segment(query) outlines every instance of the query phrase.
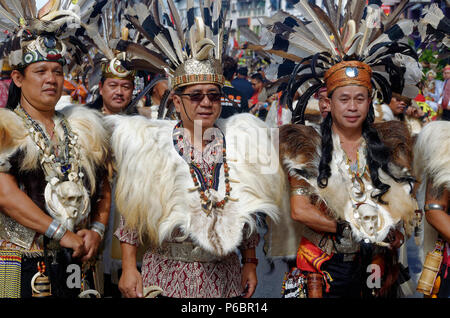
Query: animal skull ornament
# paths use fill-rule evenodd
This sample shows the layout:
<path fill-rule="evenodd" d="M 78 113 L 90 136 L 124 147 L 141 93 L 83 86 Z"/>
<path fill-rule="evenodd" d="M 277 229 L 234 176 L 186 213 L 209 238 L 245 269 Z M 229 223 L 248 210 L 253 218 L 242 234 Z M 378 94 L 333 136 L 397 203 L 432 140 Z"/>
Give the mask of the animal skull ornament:
<path fill-rule="evenodd" d="M 359 223 L 362 229 L 369 237 L 373 237 L 377 234 L 378 228 L 379 218 L 377 209 L 373 206 L 368 204 L 362 203 L 364 204 L 359 205 L 356 210 L 358 214 Z"/>
<path fill-rule="evenodd" d="M 51 216 L 65 226 L 69 230 L 73 231 L 76 225 L 77 225 L 81 222 L 88 216 L 90 208 L 90 203 L 89 196 L 87 191 L 81 182 L 66 181 L 62 182 L 49 182 L 46 187 L 45 194 L 46 207 Z"/>

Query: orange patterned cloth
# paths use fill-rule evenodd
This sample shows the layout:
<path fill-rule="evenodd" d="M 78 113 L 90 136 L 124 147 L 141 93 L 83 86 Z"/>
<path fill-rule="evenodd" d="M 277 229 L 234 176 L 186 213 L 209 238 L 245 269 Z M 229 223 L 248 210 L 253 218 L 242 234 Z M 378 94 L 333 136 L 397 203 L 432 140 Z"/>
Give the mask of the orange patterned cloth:
<path fill-rule="evenodd" d="M 312 272 L 317 272 L 321 274 L 325 277 L 326 285 L 326 291 L 328 292 L 330 287 L 327 281 L 327 275 L 321 269 L 322 264 L 332 258 L 332 256 L 325 253 L 306 238 L 302 237 L 298 250 L 297 255 L 297 267 L 303 271 Z"/>

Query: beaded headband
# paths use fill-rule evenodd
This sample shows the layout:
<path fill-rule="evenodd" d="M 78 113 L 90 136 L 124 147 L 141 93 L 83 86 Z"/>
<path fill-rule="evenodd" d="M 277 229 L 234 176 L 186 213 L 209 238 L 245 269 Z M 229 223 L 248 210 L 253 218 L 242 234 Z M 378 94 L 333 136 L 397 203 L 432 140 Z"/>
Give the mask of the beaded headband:
<path fill-rule="evenodd" d="M 33 63 L 44 61 L 53 62 L 57 62 L 64 66 L 66 62 L 64 57 L 67 51 L 64 43 L 58 40 L 54 34 L 49 34 L 47 35 L 38 35 L 35 39 L 22 41 L 22 47 L 21 54 L 16 54 L 12 59 L 10 55 L 10 63 L 12 62 L 11 66 L 16 69 L 25 67 Z M 21 59 L 17 57 L 21 55 Z"/>

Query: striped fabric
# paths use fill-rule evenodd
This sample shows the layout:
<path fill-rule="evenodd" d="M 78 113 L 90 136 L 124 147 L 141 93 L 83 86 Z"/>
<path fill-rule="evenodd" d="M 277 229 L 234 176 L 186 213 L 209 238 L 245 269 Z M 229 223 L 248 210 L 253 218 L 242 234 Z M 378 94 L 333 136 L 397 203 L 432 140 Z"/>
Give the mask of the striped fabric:
<path fill-rule="evenodd" d="M 312 243 L 303 236 L 300 243 L 297 254 L 297 268 L 298 268 L 304 271 L 313 272 L 317 272 L 323 275 L 325 279 L 326 291 L 329 292 L 329 285 L 328 280 L 332 281 L 332 279 L 327 272 L 322 271 L 321 268 L 322 264 L 332 258 L 332 256 L 325 253 Z"/>
<path fill-rule="evenodd" d="M 21 284 L 21 265 L 22 257 L 20 251 L 10 250 L 0 250 L 0 298 L 20 298 L 20 294 L 21 290 L 20 286 Z"/>

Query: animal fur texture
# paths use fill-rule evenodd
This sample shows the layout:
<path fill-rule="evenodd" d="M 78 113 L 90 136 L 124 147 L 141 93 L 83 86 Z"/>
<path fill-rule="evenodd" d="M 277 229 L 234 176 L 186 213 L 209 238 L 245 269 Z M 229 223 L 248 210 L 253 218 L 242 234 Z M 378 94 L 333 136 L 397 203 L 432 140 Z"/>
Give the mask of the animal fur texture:
<path fill-rule="evenodd" d="M 280 128 L 280 158 L 287 174 L 295 178 L 305 180 L 311 185 L 311 189 L 321 200 L 325 202 L 333 217 L 348 220 L 353 214 L 353 210 L 347 187 L 342 185 L 348 184 L 349 180 L 345 179 L 338 171 L 339 167 L 338 158 L 342 158 L 342 150 L 336 143 L 340 142 L 337 136 L 333 136 L 334 145 L 333 158 L 330 164 L 332 174 L 328 181 L 327 187 L 321 188 L 317 186 L 318 167 L 321 154 L 321 138 L 318 132 L 311 127 L 300 125 L 285 125 Z M 416 201 L 411 197 L 409 184 L 402 184 L 398 183 L 380 169 L 379 175 L 382 182 L 390 185 L 390 190 L 382 197 L 388 204 L 379 206 L 386 225 L 379 236 L 384 238 L 391 227 L 395 226 L 399 221 L 403 221 L 406 234 L 411 235 L 414 212 L 417 206 Z M 408 130 L 402 123 L 389 122 L 374 125 L 386 146 L 390 149 L 393 161 L 390 165 L 393 175 L 397 177 L 408 175 L 410 170 L 407 164 L 412 158 L 411 140 L 408 136 Z M 274 227 L 274 232 L 280 237 L 275 237 L 273 242 L 274 248 L 281 248 L 277 246 L 283 241 L 283 232 L 301 234 L 301 226 L 284 218 L 280 223 L 284 223 L 285 229 L 281 230 Z M 356 239 L 362 238 L 357 228 L 352 227 Z M 285 252 L 292 253 L 295 245 L 291 247 L 281 247 Z M 298 236 L 297 241 L 297 248 L 300 238 Z"/>
<path fill-rule="evenodd" d="M 73 132 L 78 135 L 78 143 L 80 144 L 81 160 L 81 167 L 85 170 L 85 174 L 89 181 L 91 188 L 89 189 L 91 193 L 95 193 L 95 171 L 97 167 L 103 166 L 107 168 L 108 162 L 109 144 L 107 130 L 103 127 L 102 115 L 97 111 L 81 106 L 76 105 L 66 107 L 61 111 L 65 116 Z M 0 109 L 0 171 L 5 172 L 9 170 L 8 163 L 8 159 L 19 150 L 23 151 L 24 155 L 24 159 L 19 169 L 22 171 L 34 170 L 39 168 L 39 153 L 36 145 L 29 135 L 22 119 L 16 114 L 10 110 L 6 109 Z M 59 137 L 64 135 L 61 125 L 58 125 L 60 118 L 55 117 L 56 130 L 55 132 Z"/>
<path fill-rule="evenodd" d="M 430 182 L 434 190 L 445 189 L 450 190 L 450 123 L 446 121 L 436 121 L 426 125 L 419 134 L 414 147 L 414 170 L 417 177 L 421 178 L 421 182 Z"/>
<path fill-rule="evenodd" d="M 417 138 L 414 148 L 414 172 L 420 182 L 420 186 L 418 190 L 418 195 L 424 197 L 427 189 L 427 184 L 430 183 L 432 194 L 439 196 L 441 191 L 444 189 L 450 190 L 450 123 L 447 121 L 434 121 L 424 126 Z M 438 237 L 438 232 L 424 219 L 424 240 L 423 244 L 424 254 L 432 251 L 435 247 L 435 243 Z M 421 208 L 423 208 L 424 202 L 421 202 Z"/>
<path fill-rule="evenodd" d="M 220 120 L 216 123 L 226 136 L 227 161 L 230 168 L 230 178 L 240 183 L 231 182 L 231 196 L 239 201 L 228 201 L 223 209 L 217 208 L 208 216 L 201 208 L 199 193 L 195 191 L 188 191 L 194 186 L 189 170 L 189 166 L 174 148 L 172 137 L 175 122 L 149 120 L 142 117 L 109 116 L 106 120 L 112 132 L 111 143 L 117 169 L 116 206 L 125 219 L 127 227 L 138 230 L 141 238 L 149 238 L 151 245 L 158 246 L 178 229 L 185 235 L 180 240 L 188 238 L 205 250 L 220 256 L 228 254 L 238 247 L 243 238 L 242 230 L 245 224 L 249 225 L 250 230 L 255 230 L 255 213 L 261 212 L 276 221 L 282 205 L 282 196 L 286 191 L 286 181 L 278 157 L 275 142 L 279 139 L 271 137 L 270 131 L 264 122 L 249 114 L 240 114 L 225 120 Z M 223 165 L 220 172 L 218 194 L 222 199 L 225 193 Z"/>

